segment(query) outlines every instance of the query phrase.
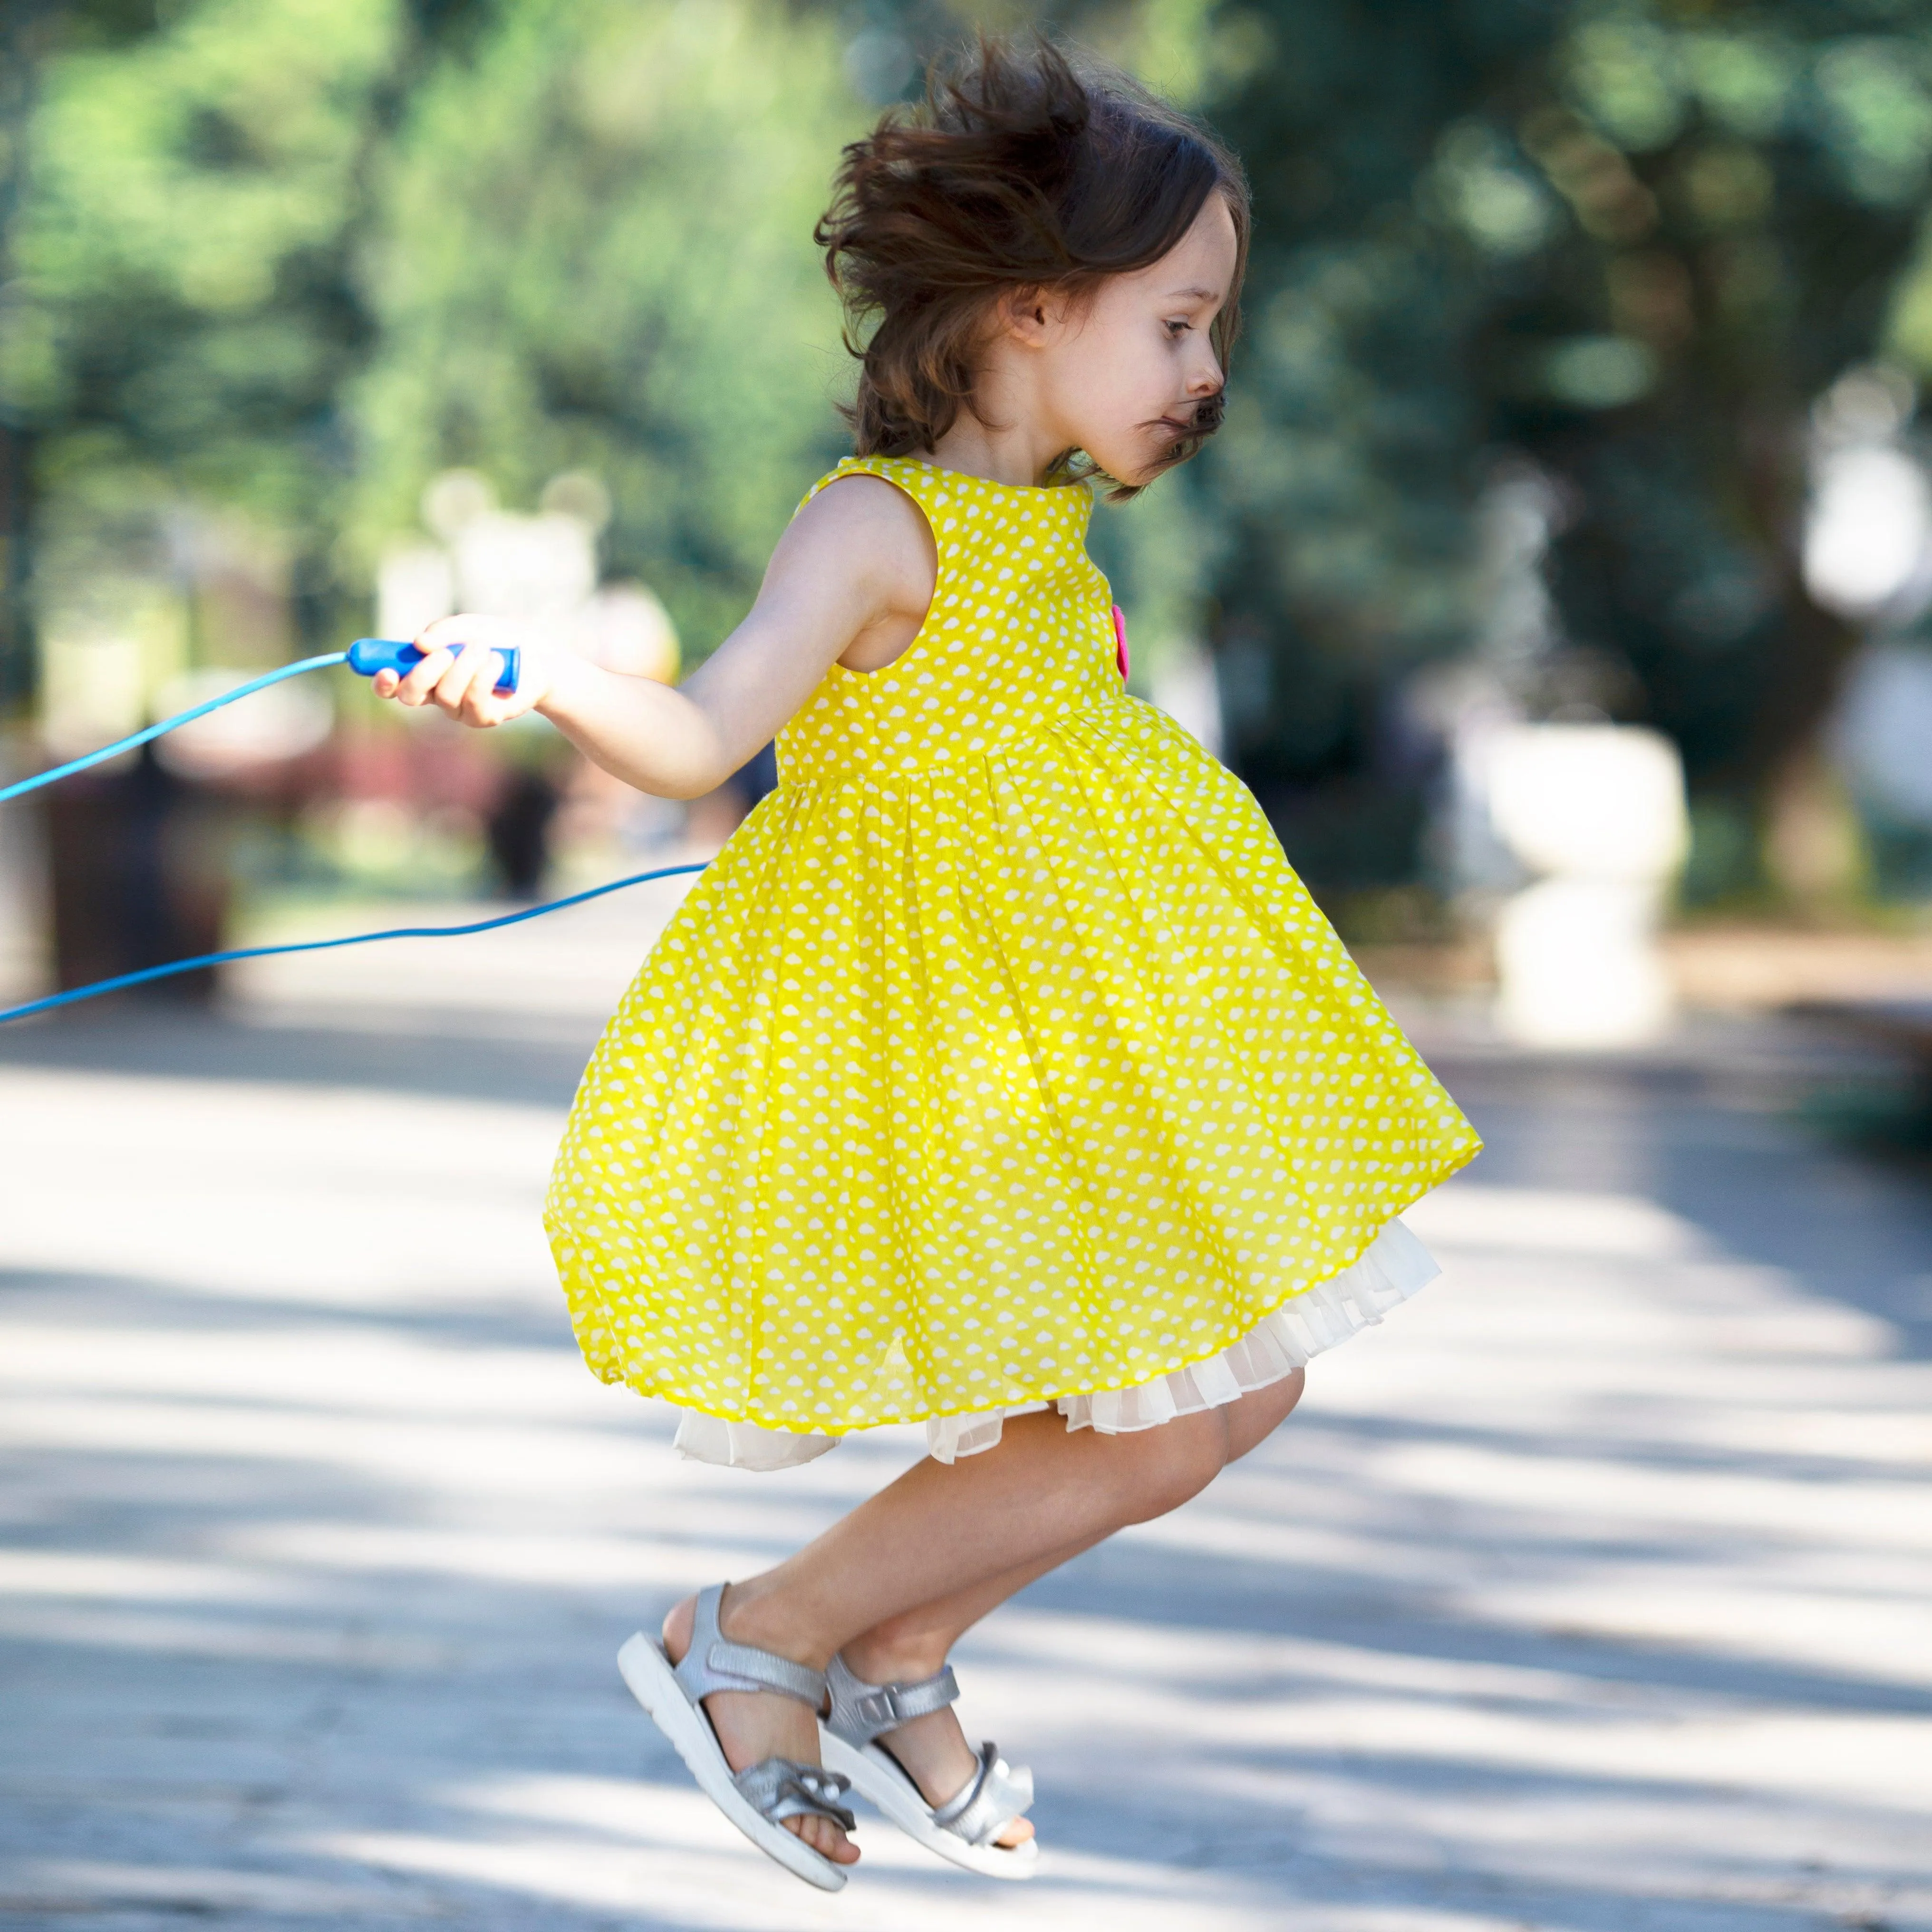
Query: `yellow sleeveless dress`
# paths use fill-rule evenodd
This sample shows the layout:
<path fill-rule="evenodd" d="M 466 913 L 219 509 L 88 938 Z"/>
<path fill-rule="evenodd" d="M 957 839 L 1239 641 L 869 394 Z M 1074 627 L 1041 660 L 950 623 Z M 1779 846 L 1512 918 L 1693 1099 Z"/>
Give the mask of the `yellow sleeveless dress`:
<path fill-rule="evenodd" d="M 671 920 L 594 1052 L 571 1112 L 544 1217 L 578 1340 L 593 1372 L 688 1411 L 680 1446 L 705 1459 L 771 1467 L 818 1454 L 843 1432 L 920 1420 L 942 1456 L 990 1445 L 1003 1415 L 1058 1402 L 1072 1426 L 1138 1428 L 1271 1380 L 1378 1315 L 1436 1270 L 1395 1216 L 1478 1150 L 1478 1138 L 1364 982 L 1244 787 L 1180 728 L 1122 688 L 1106 580 L 1086 555 L 1087 488 L 1012 487 L 901 458 L 844 461 L 813 490 L 861 472 L 889 479 L 926 513 L 938 547 L 934 598 L 917 638 L 884 670 L 832 670 L 778 738 L 779 778 Z"/>

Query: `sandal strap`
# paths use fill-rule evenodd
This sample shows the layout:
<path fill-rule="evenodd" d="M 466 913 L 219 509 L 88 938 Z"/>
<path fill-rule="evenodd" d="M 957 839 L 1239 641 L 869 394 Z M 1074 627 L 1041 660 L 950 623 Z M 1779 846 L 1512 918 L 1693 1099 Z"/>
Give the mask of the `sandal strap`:
<path fill-rule="evenodd" d="M 675 1668 L 676 1676 L 694 1703 L 717 1691 L 774 1691 L 808 1705 L 815 1712 L 823 1706 L 826 1696 L 826 1673 L 766 1651 L 724 1639 L 719 1629 L 718 1610 L 724 1586 L 718 1584 L 700 1592 L 696 1599 L 692 1640 L 685 1656 Z"/>
<path fill-rule="evenodd" d="M 1034 1796 L 1031 1772 L 1024 1766 L 1016 1772 L 999 1756 L 996 1745 L 989 1739 L 980 1746 L 979 1768 L 974 1777 L 950 1800 L 932 1810 L 932 1822 L 976 1846 L 988 1844 L 1010 1821 L 1024 1814 L 1033 1803 Z"/>
<path fill-rule="evenodd" d="M 760 1815 L 776 1825 L 797 1815 L 825 1818 L 850 1834 L 856 1830 L 854 1813 L 839 1803 L 850 1786 L 846 1778 L 820 1767 L 772 1756 L 734 1776 L 734 1784 Z"/>
<path fill-rule="evenodd" d="M 946 1708 L 957 1700 L 960 1692 L 950 1665 L 926 1679 L 874 1685 L 860 1678 L 845 1665 L 842 1654 L 835 1654 L 825 1676 L 830 1706 L 824 1722 L 833 1733 L 859 1748 L 914 1719 Z"/>

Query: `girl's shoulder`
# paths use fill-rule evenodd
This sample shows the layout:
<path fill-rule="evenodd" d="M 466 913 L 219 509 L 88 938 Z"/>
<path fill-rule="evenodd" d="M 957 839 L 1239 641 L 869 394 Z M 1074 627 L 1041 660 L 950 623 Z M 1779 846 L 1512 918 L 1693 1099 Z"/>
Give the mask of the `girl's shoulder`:
<path fill-rule="evenodd" d="M 898 529 L 930 538 L 929 515 L 919 472 L 928 468 L 909 458 L 885 457 L 847 458 L 813 484 L 794 512 L 794 524 L 806 524 L 824 532 L 868 540 Z"/>
<path fill-rule="evenodd" d="M 813 484 L 800 502 L 801 511 L 837 484 L 851 479 L 874 478 L 874 488 L 868 490 L 836 493 L 849 497 L 856 494 L 883 496 L 887 493 L 877 486 L 884 485 L 892 493 L 909 496 L 923 505 L 931 488 L 931 478 L 944 474 L 919 458 L 901 456 L 872 455 L 847 457 Z"/>
<path fill-rule="evenodd" d="M 883 502 L 891 496 L 911 499 L 934 532 L 965 526 L 1072 530 L 1083 536 L 1093 508 L 1094 494 L 1090 479 L 1073 478 L 1042 485 L 1016 485 L 941 466 L 923 457 L 870 455 L 846 458 L 814 484 L 800 504 L 800 512 L 820 501 L 858 496 L 867 478 L 874 480 L 863 494 Z M 848 484 L 845 490 L 831 490 L 836 484 Z"/>
<path fill-rule="evenodd" d="M 821 478 L 801 502 L 780 548 L 803 561 L 815 559 L 817 567 L 877 585 L 890 604 L 916 602 L 922 610 L 933 590 L 937 558 L 933 529 L 925 506 L 892 472 L 904 458 L 850 458 Z"/>

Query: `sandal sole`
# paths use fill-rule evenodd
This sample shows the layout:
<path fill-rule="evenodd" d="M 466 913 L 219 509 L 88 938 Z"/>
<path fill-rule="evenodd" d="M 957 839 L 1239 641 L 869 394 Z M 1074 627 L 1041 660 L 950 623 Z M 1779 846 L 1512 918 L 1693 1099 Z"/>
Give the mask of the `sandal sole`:
<path fill-rule="evenodd" d="M 618 1654 L 619 1668 L 631 1693 L 677 1753 L 700 1790 L 742 1833 L 762 1851 L 794 1875 L 823 1891 L 836 1892 L 845 1886 L 848 1873 L 808 1846 L 794 1832 L 764 1817 L 740 1792 L 707 1717 L 686 1695 L 668 1658 L 652 1638 L 640 1631 L 627 1640 Z"/>

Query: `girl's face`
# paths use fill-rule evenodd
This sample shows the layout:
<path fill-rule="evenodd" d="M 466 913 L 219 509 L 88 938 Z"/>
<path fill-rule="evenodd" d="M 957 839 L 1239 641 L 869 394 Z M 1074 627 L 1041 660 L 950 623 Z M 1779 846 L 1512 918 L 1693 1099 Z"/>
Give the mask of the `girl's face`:
<path fill-rule="evenodd" d="M 1152 480 L 1175 443 L 1193 431 L 1196 409 L 1222 389 L 1225 377 L 1209 339 L 1209 327 L 1230 293 L 1238 260 L 1236 229 L 1223 196 L 1211 193 L 1187 233 L 1167 255 L 1147 268 L 1107 278 L 1078 299 L 1030 308 L 1022 326 L 1038 357 L 1036 394 L 1060 446 L 1080 448 L 1109 476 L 1133 486 Z"/>

